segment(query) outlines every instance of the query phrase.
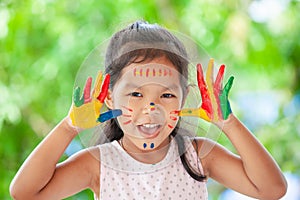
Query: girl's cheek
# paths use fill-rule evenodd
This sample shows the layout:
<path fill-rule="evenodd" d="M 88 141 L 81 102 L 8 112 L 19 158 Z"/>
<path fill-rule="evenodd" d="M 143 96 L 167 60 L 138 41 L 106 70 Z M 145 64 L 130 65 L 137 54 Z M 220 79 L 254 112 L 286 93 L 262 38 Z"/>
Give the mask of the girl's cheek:
<path fill-rule="evenodd" d="M 130 105 L 130 101 L 128 97 L 120 96 L 115 96 L 114 101 L 114 105 L 116 109 L 122 109 L 120 110 L 124 111 L 123 109 L 124 107 L 129 109 L 126 110 L 128 110 L 132 109 L 132 105 Z"/>
<path fill-rule="evenodd" d="M 170 101 L 166 103 L 164 107 L 166 110 L 169 115 L 172 111 L 179 110 L 181 105 L 178 101 Z"/>

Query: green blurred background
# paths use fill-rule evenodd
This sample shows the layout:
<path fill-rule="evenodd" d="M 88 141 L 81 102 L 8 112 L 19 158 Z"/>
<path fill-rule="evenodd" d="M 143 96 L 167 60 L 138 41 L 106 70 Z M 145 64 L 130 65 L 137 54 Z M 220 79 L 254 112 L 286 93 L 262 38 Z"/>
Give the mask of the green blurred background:
<path fill-rule="evenodd" d="M 158 23 L 170 29 L 174 29 L 189 35 L 202 45 L 213 58 L 227 65 L 227 77 L 230 73 L 235 76 L 235 82 L 230 95 L 233 110 L 239 117 L 254 133 L 272 154 L 284 172 L 294 177 L 300 176 L 300 36 L 300 0 L 262 0 L 258 1 L 244 0 L 151 0 L 60 0 L 0 0 L 0 155 L 1 159 L 0 170 L 0 199 L 10 199 L 8 188 L 11 180 L 22 163 L 32 150 L 42 139 L 68 112 L 71 102 L 72 91 L 76 73 L 84 59 L 92 49 L 120 28 L 138 19 L 143 19 L 153 23 Z M 209 182 L 210 199 L 219 199 L 224 188 L 213 182 Z M 92 195 L 91 191 L 84 191 L 69 199 L 91 199 Z M 223 134 L 218 141 L 227 147 L 232 148 Z"/>

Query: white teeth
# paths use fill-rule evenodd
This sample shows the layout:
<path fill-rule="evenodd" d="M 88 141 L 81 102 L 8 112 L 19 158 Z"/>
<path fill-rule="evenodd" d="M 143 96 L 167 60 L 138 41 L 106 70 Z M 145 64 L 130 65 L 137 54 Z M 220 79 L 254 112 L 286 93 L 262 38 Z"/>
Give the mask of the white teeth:
<path fill-rule="evenodd" d="M 159 124 L 143 124 L 143 127 L 148 128 L 154 128 L 159 126 Z"/>

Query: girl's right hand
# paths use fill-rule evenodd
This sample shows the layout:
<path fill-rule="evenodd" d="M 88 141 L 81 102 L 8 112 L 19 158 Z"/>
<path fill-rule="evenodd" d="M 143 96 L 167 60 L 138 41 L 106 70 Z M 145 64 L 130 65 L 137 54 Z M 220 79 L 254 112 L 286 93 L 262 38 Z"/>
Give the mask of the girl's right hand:
<path fill-rule="evenodd" d="M 104 101 L 107 95 L 109 86 L 110 79 L 110 75 L 108 73 L 105 77 L 103 83 L 102 82 L 102 72 L 99 72 L 95 83 L 94 89 L 91 96 L 92 77 L 88 77 L 87 79 L 82 96 L 80 96 L 80 87 L 76 87 L 73 94 L 73 103 L 69 114 L 70 120 L 71 118 L 72 125 L 79 129 L 85 129 L 92 128 L 110 119 L 118 117 L 122 114 L 121 110 L 115 109 L 117 110 L 110 110 L 104 113 L 100 113 Z M 103 84 L 101 88 L 101 83 Z"/>

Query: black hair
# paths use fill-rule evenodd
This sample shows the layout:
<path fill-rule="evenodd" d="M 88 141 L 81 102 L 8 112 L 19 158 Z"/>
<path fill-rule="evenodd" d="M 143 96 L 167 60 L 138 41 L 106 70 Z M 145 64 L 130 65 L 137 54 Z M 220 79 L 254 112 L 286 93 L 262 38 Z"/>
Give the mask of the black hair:
<path fill-rule="evenodd" d="M 175 66 L 177 71 L 182 75 L 180 80 L 183 87 L 183 94 L 186 94 L 187 90 L 188 70 L 188 60 L 186 50 L 181 41 L 167 30 L 156 24 L 150 24 L 144 21 L 138 21 L 119 31 L 113 35 L 107 48 L 105 60 L 105 73 L 110 74 L 110 89 L 112 90 L 115 84 L 120 77 L 123 68 L 133 63 L 141 63 L 145 61 L 150 61 L 156 58 L 164 56 Z M 175 139 L 178 146 L 178 152 L 183 165 L 186 170 L 191 177 L 198 181 L 202 181 L 206 180 L 206 176 L 201 174 L 193 169 L 187 161 L 185 150 L 186 150 L 183 137 L 179 134 L 179 128 L 175 127 L 171 134 Z M 99 143 L 111 142 L 115 140 L 119 140 L 124 136 L 123 132 L 120 128 L 115 119 L 110 119 L 106 124 L 104 128 L 104 137 L 100 138 Z"/>

